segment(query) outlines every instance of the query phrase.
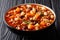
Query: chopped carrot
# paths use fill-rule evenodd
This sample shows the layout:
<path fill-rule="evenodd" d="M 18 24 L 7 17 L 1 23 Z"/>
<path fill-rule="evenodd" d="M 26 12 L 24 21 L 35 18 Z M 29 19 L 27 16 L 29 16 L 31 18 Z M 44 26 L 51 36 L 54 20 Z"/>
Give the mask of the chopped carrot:
<path fill-rule="evenodd" d="M 16 9 L 17 12 L 20 12 L 20 8 L 18 6 Z"/>
<path fill-rule="evenodd" d="M 34 27 L 34 25 L 30 24 L 28 25 L 28 29 L 33 29 Z"/>
<path fill-rule="evenodd" d="M 36 13 L 34 17 L 33 16 L 33 20 L 37 19 L 40 15 L 41 14 Z"/>
<path fill-rule="evenodd" d="M 43 26 L 45 26 L 47 24 L 43 21 L 41 21 L 40 25 Z"/>

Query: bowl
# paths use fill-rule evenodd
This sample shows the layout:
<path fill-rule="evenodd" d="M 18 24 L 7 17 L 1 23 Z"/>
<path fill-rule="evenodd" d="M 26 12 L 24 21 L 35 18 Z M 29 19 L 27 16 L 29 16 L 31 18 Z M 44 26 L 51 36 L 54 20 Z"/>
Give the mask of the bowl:
<path fill-rule="evenodd" d="M 50 26 L 51 28 L 51 24 L 52 26 L 55 21 L 56 17 L 56 16 L 55 12 L 50 8 L 44 5 L 35 3 L 27 3 L 25 4 L 21 4 L 13 7 L 8 10 L 7 11 L 3 16 L 4 21 L 8 28 L 9 28 L 16 33 L 22 34 L 23 32 L 24 34 L 27 33 L 25 34 L 32 33 L 39 32 L 49 28 Z M 54 17 L 54 21 L 47 27 L 41 30 L 29 31 L 17 30 L 17 29 L 12 27 L 6 22 L 5 17 L 6 13 L 11 10 L 16 8 L 17 7 L 21 5 L 28 5 L 29 4 L 33 4 L 40 5 L 48 9 L 53 13 Z"/>

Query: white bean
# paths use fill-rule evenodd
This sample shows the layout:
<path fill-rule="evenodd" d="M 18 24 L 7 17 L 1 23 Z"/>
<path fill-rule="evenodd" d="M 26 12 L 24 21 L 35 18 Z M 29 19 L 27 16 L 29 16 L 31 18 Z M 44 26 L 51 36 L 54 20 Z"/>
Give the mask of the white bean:
<path fill-rule="evenodd" d="M 54 18 L 54 16 L 52 15 L 49 17 Z"/>
<path fill-rule="evenodd" d="M 13 19 L 16 21 L 19 19 L 17 18 Z"/>
<path fill-rule="evenodd" d="M 47 12 L 44 12 L 44 15 L 47 15 Z"/>
<path fill-rule="evenodd" d="M 42 6 L 42 10 L 45 10 L 47 8 L 43 7 Z"/>
<path fill-rule="evenodd" d="M 21 12 L 21 16 L 25 14 L 24 12 Z"/>

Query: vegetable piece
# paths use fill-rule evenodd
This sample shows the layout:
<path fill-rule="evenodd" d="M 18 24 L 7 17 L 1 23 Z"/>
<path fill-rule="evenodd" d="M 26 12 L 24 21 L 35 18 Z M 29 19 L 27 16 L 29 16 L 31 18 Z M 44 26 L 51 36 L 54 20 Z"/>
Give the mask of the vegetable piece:
<path fill-rule="evenodd" d="M 31 8 L 33 9 L 29 12 L 33 15 L 34 15 L 36 11 L 36 9 L 35 8 Z"/>
<path fill-rule="evenodd" d="M 33 17 L 35 13 L 32 11 L 30 11 L 30 13 Z"/>
<path fill-rule="evenodd" d="M 36 23 L 35 26 L 38 27 L 39 25 L 40 24 Z"/>
<path fill-rule="evenodd" d="M 12 19 L 10 20 L 8 21 L 10 22 L 15 21 Z"/>
<path fill-rule="evenodd" d="M 47 12 L 44 12 L 45 17 L 47 14 Z"/>
<path fill-rule="evenodd" d="M 53 19 L 55 17 L 52 15 L 49 17 Z"/>
<path fill-rule="evenodd" d="M 33 18 L 33 20 L 35 20 L 39 17 L 41 13 L 38 12 L 38 14 L 37 12 Z"/>
<path fill-rule="evenodd" d="M 16 12 L 20 12 L 20 8 L 18 6 L 16 9 Z"/>
<path fill-rule="evenodd" d="M 36 10 L 35 7 L 34 9 L 33 7 L 32 10 L 35 14 Z"/>
<path fill-rule="evenodd" d="M 28 25 L 28 29 L 34 29 L 34 25 L 30 24 Z"/>
<path fill-rule="evenodd" d="M 47 13 L 50 13 L 50 11 L 47 11 Z"/>
<path fill-rule="evenodd" d="M 33 20 L 33 18 L 30 18 L 30 20 Z"/>
<path fill-rule="evenodd" d="M 50 22 L 48 19 L 43 19 L 43 21 L 47 23 Z"/>
<path fill-rule="evenodd" d="M 42 8 L 41 6 L 41 10 L 43 10 L 43 11 L 47 9 L 43 6 Z"/>
<path fill-rule="evenodd" d="M 24 22 L 22 22 L 22 24 L 27 24 Z"/>
<path fill-rule="evenodd" d="M 16 16 L 12 15 L 14 16 L 10 16 L 10 18 L 14 18 Z"/>
<path fill-rule="evenodd" d="M 43 11 L 42 13 L 41 11 L 40 17 L 43 17 L 44 15 Z"/>
<path fill-rule="evenodd" d="M 26 7 L 25 5 L 24 5 L 21 6 L 25 11 Z"/>
<path fill-rule="evenodd" d="M 23 13 L 22 11 L 20 15 L 22 16 L 25 15 L 24 11 Z"/>
<path fill-rule="evenodd" d="M 45 26 L 47 24 L 43 21 L 41 21 L 40 25 L 43 26 Z"/>
<path fill-rule="evenodd" d="M 52 21 L 54 20 L 50 20 L 50 23 L 54 22 Z"/>
<path fill-rule="evenodd" d="M 14 18 L 15 21 L 19 20 L 19 18 Z"/>
<path fill-rule="evenodd" d="M 27 17 L 32 16 L 30 15 L 32 14 L 28 13 L 24 16 Z"/>
<path fill-rule="evenodd" d="M 29 21 L 24 21 L 25 25 L 26 24 L 32 23 Z"/>
<path fill-rule="evenodd" d="M 28 11 L 32 10 L 31 5 L 26 5 L 26 8 L 27 6 L 26 12 L 30 12 Z"/>
<path fill-rule="evenodd" d="M 20 14 L 16 14 L 16 17 L 19 18 L 20 16 Z"/>

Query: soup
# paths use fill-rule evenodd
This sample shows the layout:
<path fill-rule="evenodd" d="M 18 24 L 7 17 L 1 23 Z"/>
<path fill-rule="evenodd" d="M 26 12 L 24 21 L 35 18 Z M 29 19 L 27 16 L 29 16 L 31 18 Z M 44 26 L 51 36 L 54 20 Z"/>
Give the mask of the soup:
<path fill-rule="evenodd" d="M 5 19 L 8 25 L 18 30 L 29 31 L 40 30 L 46 28 L 53 23 L 54 19 L 54 14 L 47 8 L 41 5 L 33 4 L 23 4 L 25 5 L 21 5 L 13 8 L 8 11 L 5 15 Z"/>

